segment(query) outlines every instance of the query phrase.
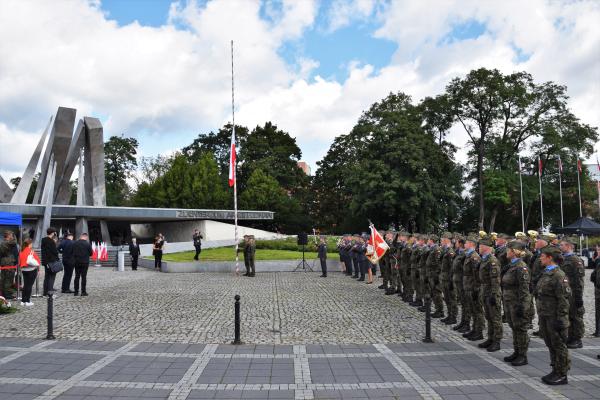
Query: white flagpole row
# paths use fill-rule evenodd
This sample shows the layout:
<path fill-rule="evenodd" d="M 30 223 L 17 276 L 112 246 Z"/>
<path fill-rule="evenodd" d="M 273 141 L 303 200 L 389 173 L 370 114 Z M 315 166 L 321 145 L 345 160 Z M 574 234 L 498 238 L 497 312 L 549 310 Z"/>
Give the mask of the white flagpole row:
<path fill-rule="evenodd" d="M 235 254 L 236 259 L 235 266 L 235 271 L 236 275 L 239 274 L 239 268 L 238 241 L 239 243 L 238 234 L 238 221 L 237 198 L 237 186 L 236 161 L 233 166 L 233 177 L 234 181 L 233 185 L 234 191 L 234 226 Z M 231 79 L 232 101 L 232 134 L 235 139 L 235 114 L 234 91 L 234 57 L 233 40 L 231 40 Z"/>

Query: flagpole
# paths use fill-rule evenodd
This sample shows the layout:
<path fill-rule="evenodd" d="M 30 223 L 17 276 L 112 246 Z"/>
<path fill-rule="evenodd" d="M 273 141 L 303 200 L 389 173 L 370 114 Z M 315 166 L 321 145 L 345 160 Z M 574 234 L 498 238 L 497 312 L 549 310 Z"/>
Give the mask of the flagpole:
<path fill-rule="evenodd" d="M 238 230 L 238 220 L 237 197 L 237 186 L 236 167 L 237 166 L 233 165 L 233 176 L 234 180 L 233 184 L 234 192 L 234 229 L 235 251 L 236 256 L 235 269 L 235 273 L 239 275 L 239 258 L 238 251 L 239 247 Z M 231 40 L 231 70 L 232 110 L 232 135 L 235 139 L 235 114 L 234 91 L 234 57 L 233 40 Z"/>
<path fill-rule="evenodd" d="M 522 226 L 522 232 L 525 232 L 525 228 L 524 209 L 523 192 L 522 175 L 521 170 L 522 172 L 520 155 L 518 156 L 519 170 L 520 191 L 521 208 Z"/>
<path fill-rule="evenodd" d="M 577 174 L 578 190 L 579 206 L 580 214 L 580 218 L 582 218 L 582 212 L 581 193 L 580 180 L 581 166 L 581 162 L 579 158 L 578 157 L 577 164 L 577 169 L 578 173 Z"/>
<path fill-rule="evenodd" d="M 540 201 L 541 222 L 541 227 L 543 231 L 544 229 L 544 225 L 543 204 L 542 183 L 541 177 L 542 175 L 542 169 L 541 156 L 538 156 L 538 173 L 539 181 Z"/>
<path fill-rule="evenodd" d="M 561 227 L 564 227 L 563 203 L 562 192 L 562 162 L 559 154 L 558 158 L 559 166 L 559 187 L 560 201 L 561 221 Z"/>

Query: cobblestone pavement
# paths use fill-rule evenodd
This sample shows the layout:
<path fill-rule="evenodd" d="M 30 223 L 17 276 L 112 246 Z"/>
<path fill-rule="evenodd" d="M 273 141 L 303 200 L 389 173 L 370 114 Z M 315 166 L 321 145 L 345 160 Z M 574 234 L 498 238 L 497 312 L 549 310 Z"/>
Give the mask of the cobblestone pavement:
<path fill-rule="evenodd" d="M 434 344 L 421 343 L 424 315 L 400 301 L 397 296 L 385 296 L 373 285 L 366 285 L 336 273 L 324 280 L 315 273 L 279 273 L 259 274 L 253 279 L 221 274 L 162 274 L 146 271 L 118 273 L 104 269 L 92 271 L 89 276 L 89 297 L 79 298 L 59 294 L 56 300 L 55 333 L 59 341 L 45 341 L 45 299 L 37 299 L 35 306 L 18 313 L 0 317 L 0 399 L 72 400 L 79 399 L 205 399 L 209 398 L 268 399 L 551 399 L 600 399 L 600 339 L 590 337 L 592 312 L 588 312 L 587 335 L 584 348 L 571 352 L 572 364 L 568 386 L 549 387 L 541 383 L 539 378 L 549 372 L 549 354 L 540 338 L 532 339 L 528 366 L 515 368 L 500 360 L 510 351 L 510 329 L 506 327 L 502 350 L 494 354 L 483 351 L 434 319 L 433 327 Z M 236 293 L 242 296 L 242 338 L 247 345 L 230 346 L 233 330 L 233 297 Z M 590 300 L 591 288 L 588 284 L 586 300 Z"/>

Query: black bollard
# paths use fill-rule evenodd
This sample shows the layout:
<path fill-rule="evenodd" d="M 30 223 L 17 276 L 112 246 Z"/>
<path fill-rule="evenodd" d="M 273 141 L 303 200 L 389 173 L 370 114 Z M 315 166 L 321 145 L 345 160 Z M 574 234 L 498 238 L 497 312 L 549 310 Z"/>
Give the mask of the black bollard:
<path fill-rule="evenodd" d="M 425 336 L 423 340 L 424 343 L 432 343 L 434 342 L 432 338 L 431 337 L 431 298 L 428 294 L 425 297 L 425 309 L 426 307 L 425 321 L 426 325 L 425 326 Z"/>
<path fill-rule="evenodd" d="M 53 334 L 53 293 L 55 292 L 50 291 L 48 292 L 47 309 L 47 334 L 46 339 L 49 340 L 53 340 L 56 338 Z"/>
<path fill-rule="evenodd" d="M 231 344 L 238 345 L 242 344 L 240 337 L 240 297 L 239 295 L 235 295 L 234 300 L 235 298 L 235 336 L 234 340 Z"/>

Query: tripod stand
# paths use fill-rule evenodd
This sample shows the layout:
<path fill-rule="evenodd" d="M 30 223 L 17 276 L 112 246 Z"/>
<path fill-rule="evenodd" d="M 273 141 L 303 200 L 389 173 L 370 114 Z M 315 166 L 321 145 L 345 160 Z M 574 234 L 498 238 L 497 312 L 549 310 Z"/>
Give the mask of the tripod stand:
<path fill-rule="evenodd" d="M 304 270 L 305 272 L 309 271 L 314 272 L 313 269 L 306 260 L 305 257 L 305 246 L 303 243 L 302 248 L 302 260 L 298 262 L 298 263 L 296 267 L 293 272 L 295 272 L 299 270 L 300 269 Z"/>

